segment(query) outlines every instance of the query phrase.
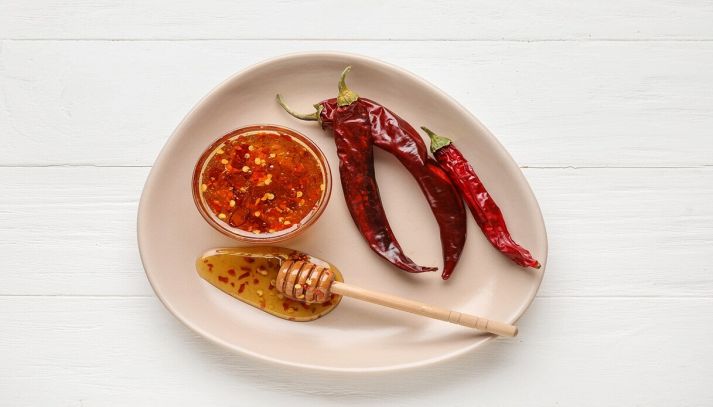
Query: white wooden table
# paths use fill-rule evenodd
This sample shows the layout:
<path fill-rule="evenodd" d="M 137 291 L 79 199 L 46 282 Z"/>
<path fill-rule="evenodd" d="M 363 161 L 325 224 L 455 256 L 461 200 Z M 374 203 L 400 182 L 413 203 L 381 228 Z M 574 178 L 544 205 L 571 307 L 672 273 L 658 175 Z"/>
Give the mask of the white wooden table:
<path fill-rule="evenodd" d="M 552 405 L 713 405 L 713 1 L 645 0 L 572 2 L 522 1 L 496 2 L 375 1 L 275 1 L 132 1 L 4 0 L 0 2 L 0 252 L 0 406 L 59 406 L 310 405 Z M 139 261 L 135 235 L 136 204 L 153 159 L 180 119 L 213 86 L 231 74 L 265 58 L 301 50 L 338 50 L 366 54 L 404 67 L 435 83 L 475 113 L 499 138 L 523 168 L 542 206 L 550 238 L 550 261 L 539 295 L 521 322 L 521 336 L 512 340 L 497 340 L 464 357 L 423 369 L 383 375 L 326 375 L 281 368 L 222 350 L 185 328 L 166 311 L 152 293 Z"/>

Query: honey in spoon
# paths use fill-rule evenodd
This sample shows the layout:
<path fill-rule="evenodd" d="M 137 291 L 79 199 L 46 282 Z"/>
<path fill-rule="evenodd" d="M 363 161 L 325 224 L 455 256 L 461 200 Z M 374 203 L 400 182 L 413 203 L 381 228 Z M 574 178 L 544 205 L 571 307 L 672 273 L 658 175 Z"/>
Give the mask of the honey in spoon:
<path fill-rule="evenodd" d="M 287 260 L 308 262 L 329 270 L 334 273 L 334 280 L 344 282 L 341 273 L 332 264 L 298 251 L 279 247 L 261 247 L 226 248 L 210 250 L 197 259 L 196 267 L 199 275 L 204 279 L 222 291 L 246 303 L 271 314 L 287 320 L 304 322 L 315 320 L 330 312 L 337 306 L 341 299 L 341 295 L 333 294 L 326 301 L 318 303 L 308 303 L 287 298 L 276 289 L 279 268 Z"/>

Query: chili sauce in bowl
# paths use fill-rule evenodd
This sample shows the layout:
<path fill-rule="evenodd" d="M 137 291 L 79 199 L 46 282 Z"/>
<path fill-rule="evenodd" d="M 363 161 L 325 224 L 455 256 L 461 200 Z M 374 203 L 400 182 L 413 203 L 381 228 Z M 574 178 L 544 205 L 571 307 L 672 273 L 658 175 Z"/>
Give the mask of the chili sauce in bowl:
<path fill-rule="evenodd" d="M 243 241 L 257 243 L 271 243 L 281 241 L 297 235 L 317 220 L 327 205 L 331 191 L 331 174 L 326 158 L 319 148 L 307 137 L 291 129 L 273 125 L 256 125 L 235 130 L 222 137 L 206 149 L 195 166 L 192 183 L 194 201 L 199 211 L 206 221 L 223 234 Z"/>

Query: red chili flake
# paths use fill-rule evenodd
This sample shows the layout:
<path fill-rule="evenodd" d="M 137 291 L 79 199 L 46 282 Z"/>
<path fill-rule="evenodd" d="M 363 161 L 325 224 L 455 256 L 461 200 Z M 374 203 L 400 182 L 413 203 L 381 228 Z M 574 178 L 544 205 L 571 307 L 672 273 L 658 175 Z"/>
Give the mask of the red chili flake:
<path fill-rule="evenodd" d="M 232 276 L 235 276 L 236 274 L 235 270 L 234 269 L 231 269 L 227 270 L 227 273 Z"/>
<path fill-rule="evenodd" d="M 255 278 L 253 281 L 254 284 L 259 284 L 260 280 L 259 282 L 259 279 Z"/>
<path fill-rule="evenodd" d="M 243 293 L 244 289 L 245 291 L 246 283 L 242 283 L 239 288 L 238 291 L 238 293 Z"/>
<path fill-rule="evenodd" d="M 300 304 L 305 310 L 309 310 L 310 309 L 308 305 L 304 303 L 300 303 Z"/>
<path fill-rule="evenodd" d="M 288 257 L 290 260 L 297 261 L 309 261 L 309 257 L 307 254 L 300 252 L 296 251 L 292 251 L 294 252 L 289 253 Z"/>
<path fill-rule="evenodd" d="M 331 306 L 332 304 L 332 302 L 331 301 L 327 301 L 322 304 L 325 307 Z"/>
<path fill-rule="evenodd" d="M 228 283 L 228 277 L 220 276 L 219 275 L 218 280 L 223 283 Z"/>
<path fill-rule="evenodd" d="M 289 303 L 286 301 L 282 303 L 283 308 L 284 312 L 285 310 L 286 312 L 289 307 Z"/>
<path fill-rule="evenodd" d="M 246 278 L 250 276 L 250 272 L 246 272 L 242 274 L 238 277 L 238 281 L 239 280 Z"/>
<path fill-rule="evenodd" d="M 230 285 L 233 287 L 235 287 L 235 283 L 234 282 L 230 282 Z"/>
<path fill-rule="evenodd" d="M 251 268 L 246 266 L 242 266 L 239 268 L 243 271 L 249 271 L 247 272 L 251 271 Z"/>
<path fill-rule="evenodd" d="M 248 263 L 254 263 L 255 261 L 255 259 L 251 257 L 246 257 L 244 260 Z"/>

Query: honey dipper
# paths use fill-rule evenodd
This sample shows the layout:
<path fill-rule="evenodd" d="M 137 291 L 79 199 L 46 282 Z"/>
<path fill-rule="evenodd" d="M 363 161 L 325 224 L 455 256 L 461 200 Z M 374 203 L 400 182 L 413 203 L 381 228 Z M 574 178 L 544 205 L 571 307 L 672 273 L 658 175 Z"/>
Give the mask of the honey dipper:
<path fill-rule="evenodd" d="M 446 309 L 391 295 L 368 290 L 335 280 L 335 274 L 330 268 L 321 266 L 305 261 L 284 260 L 281 265 L 277 275 L 276 284 L 276 289 L 288 298 L 305 303 L 322 303 L 328 300 L 332 293 L 415 314 L 456 324 L 503 336 L 514 337 L 519 332 L 517 327 L 509 324 L 477 316 Z"/>

